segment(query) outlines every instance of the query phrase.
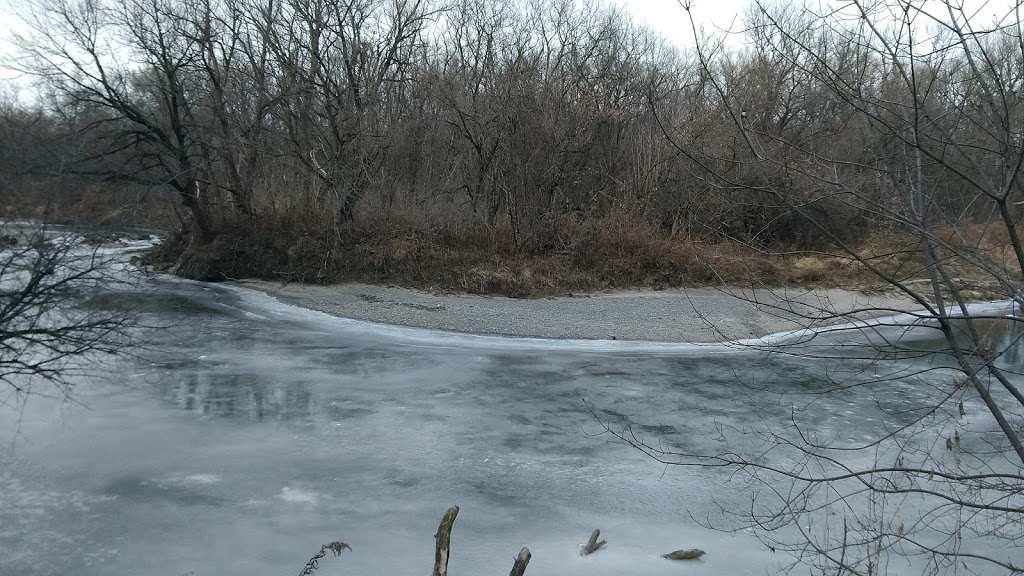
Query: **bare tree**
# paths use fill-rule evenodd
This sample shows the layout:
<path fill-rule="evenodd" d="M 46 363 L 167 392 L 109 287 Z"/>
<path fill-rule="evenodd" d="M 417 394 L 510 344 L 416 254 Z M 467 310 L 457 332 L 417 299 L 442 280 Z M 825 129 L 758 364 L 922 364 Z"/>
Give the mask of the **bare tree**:
<path fill-rule="evenodd" d="M 318 191 L 310 203 L 326 212 L 329 223 L 338 226 L 350 220 L 354 206 L 370 188 L 388 156 L 389 134 L 394 128 L 392 112 L 400 112 L 401 102 L 394 102 L 403 84 L 407 84 L 424 28 L 433 14 L 424 0 L 394 2 L 390 4 L 354 0 L 343 2 L 286 2 L 281 9 L 289 25 L 277 27 L 272 38 L 273 67 L 279 71 L 283 106 L 282 114 L 292 158 L 313 178 L 310 189 Z"/>
<path fill-rule="evenodd" d="M 90 299 L 111 288 L 119 281 L 112 275 L 111 258 L 83 241 L 81 236 L 65 232 L 59 233 L 39 224 L 4 222 L 0 227 L 0 320 L 0 381 L 3 385 L 0 403 L 16 405 L 30 395 L 52 395 L 69 397 L 77 378 L 95 359 L 122 351 L 133 324 L 129 311 L 90 305 Z"/>
<path fill-rule="evenodd" d="M 695 30 L 699 62 L 713 94 L 722 131 L 692 143 L 673 138 L 682 158 L 718 193 L 762 196 L 830 242 L 830 256 L 865 268 L 881 286 L 904 296 L 921 310 L 900 320 L 869 322 L 864 317 L 892 315 L 897 311 L 867 308 L 841 314 L 825 300 L 816 306 L 794 301 L 770 310 L 802 321 L 811 330 L 757 348 L 833 363 L 831 382 L 783 425 L 722 426 L 719 431 L 729 447 L 718 453 L 692 453 L 655 445 L 624 430 L 608 430 L 664 463 L 729 469 L 757 486 L 748 510 L 730 510 L 714 527 L 753 529 L 772 550 L 782 550 L 825 574 L 881 574 L 895 569 L 895 559 L 921 573 L 1023 573 L 1024 515 L 1024 376 L 1020 362 L 1024 297 L 1024 249 L 1018 229 L 1024 196 L 1021 79 L 1024 43 L 1019 2 L 995 21 L 982 23 L 958 3 L 865 2 L 854 0 L 820 14 L 758 3 L 748 13 L 746 29 L 757 48 L 738 54 Z M 822 436 L 812 422 L 834 394 L 882 394 L 897 381 L 911 384 L 924 400 L 903 399 L 898 409 L 882 409 L 885 422 L 865 441 Z M 859 244 L 859 236 L 827 214 L 834 209 L 862 216 L 890 241 L 883 247 Z M 937 350 L 913 350 L 910 331 L 931 331 L 941 344 Z M 890 360 L 928 354 L 930 364 L 889 364 Z M 870 370 L 853 373 L 858 358 L 872 360 Z M 978 299 L 996 299 L 1000 303 L 980 305 Z"/>

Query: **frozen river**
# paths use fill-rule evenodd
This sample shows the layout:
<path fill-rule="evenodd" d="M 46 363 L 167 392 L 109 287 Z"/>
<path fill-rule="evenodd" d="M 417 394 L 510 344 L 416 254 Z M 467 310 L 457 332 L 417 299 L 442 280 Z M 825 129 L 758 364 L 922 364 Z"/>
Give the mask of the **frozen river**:
<path fill-rule="evenodd" d="M 716 348 L 615 343 L 561 343 L 447 334 L 358 323 L 292 307 L 252 291 L 166 279 L 153 279 L 151 291 L 119 296 L 146 305 L 148 321 L 164 325 L 152 343 L 105 374 L 79 383 L 72 403 L 33 397 L 19 414 L 6 407 L 0 422 L 0 575 L 294 575 L 322 543 L 343 539 L 354 551 L 323 561 L 320 574 L 429 574 L 437 523 L 448 505 L 462 507 L 452 535 L 451 575 L 503 574 L 522 545 L 533 551 L 529 575 L 766 574 L 790 560 L 770 551 L 749 533 L 728 534 L 703 528 L 699 520 L 720 518 L 719 508 L 749 508 L 750 486 L 720 471 L 663 466 L 601 432 L 600 420 L 671 448 L 721 450 L 716 422 L 737 426 L 784 424 L 795 407 L 815 403 L 804 420 L 819 432 L 854 441 L 878 429 L 883 418 L 877 391 L 909 403 L 928 398 L 910 379 L 886 382 L 883 389 L 816 396 L 824 387 L 825 362 Z M 579 557 L 576 546 L 599 527 L 610 544 L 591 557 Z M 662 553 L 695 546 L 708 552 L 702 560 L 677 564 L 659 558 Z"/>

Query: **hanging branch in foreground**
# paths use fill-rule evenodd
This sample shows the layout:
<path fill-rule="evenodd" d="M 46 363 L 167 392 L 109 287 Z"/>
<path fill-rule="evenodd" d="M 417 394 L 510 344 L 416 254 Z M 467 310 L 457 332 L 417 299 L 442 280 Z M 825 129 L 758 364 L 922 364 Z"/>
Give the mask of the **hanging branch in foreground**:
<path fill-rule="evenodd" d="M 823 10 L 788 3 L 756 2 L 746 13 L 743 29 L 755 58 L 746 61 L 730 51 L 725 37 L 707 37 L 691 18 L 701 89 L 700 110 L 722 129 L 697 133 L 684 124 L 662 124 L 685 165 L 716 194 L 741 204 L 743 196 L 771 206 L 818 242 L 802 253 L 812 259 L 824 252 L 861 268 L 869 278 L 913 303 L 911 314 L 869 305 L 847 314 L 825 298 L 817 307 L 766 305 L 755 296 L 738 295 L 767 314 L 803 320 L 800 338 L 755 343 L 750 349 L 777 357 L 783 353 L 813 361 L 816 384 L 780 390 L 769 405 L 754 406 L 759 418 L 686 431 L 719 436 L 707 449 L 637 438 L 630 427 L 603 429 L 665 464 L 718 470 L 749 491 L 749 506 L 722 507 L 704 526 L 730 531 L 749 529 L 768 548 L 791 556 L 786 573 L 805 563 L 812 573 L 879 574 L 898 562 L 902 573 L 1024 573 L 1021 558 L 1024 480 L 1024 314 L 1024 237 L 1020 230 L 1024 192 L 1024 150 L 1020 137 L 1024 113 L 1016 72 L 1024 61 L 1023 2 L 1013 2 L 987 26 L 959 3 L 946 0 L 923 5 L 905 0 L 853 1 Z M 865 424 L 847 438 L 820 424 L 822 414 L 833 415 L 832 402 L 854 402 L 863 405 Z M 888 234 L 878 245 L 844 234 L 843 224 L 857 223 Z M 853 125 L 863 128 L 856 140 L 835 136 Z M 758 221 L 743 225 L 760 233 L 770 229 Z M 787 88 L 779 93 L 763 88 L 767 84 Z M 789 416 L 777 408 L 793 402 Z"/>
<path fill-rule="evenodd" d="M 0 405 L 36 394 L 70 397 L 76 376 L 93 358 L 122 353 L 131 331 L 136 325 L 135 318 L 126 308 L 110 309 L 90 305 L 90 298 L 129 281 L 114 275 L 110 257 L 94 246 L 90 246 L 80 235 L 52 230 L 41 224 L 29 224 L 0 221 L 0 237 L 9 238 L 0 249 Z"/>

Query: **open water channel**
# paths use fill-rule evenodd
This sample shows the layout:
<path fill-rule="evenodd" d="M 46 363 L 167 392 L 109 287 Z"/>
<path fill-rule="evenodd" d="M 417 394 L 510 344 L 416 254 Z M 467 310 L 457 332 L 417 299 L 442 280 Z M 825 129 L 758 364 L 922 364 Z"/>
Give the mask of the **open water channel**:
<path fill-rule="evenodd" d="M 381 326 L 337 318 L 283 304 L 262 293 L 164 278 L 147 279 L 145 288 L 116 295 L 115 302 L 141 305 L 148 323 L 162 326 L 135 355 L 78 384 L 72 402 L 37 397 L 0 417 L 0 575 L 295 575 L 322 543 L 343 539 L 354 551 L 323 561 L 320 574 L 422 575 L 431 571 L 436 524 L 449 504 L 462 507 L 452 535 L 451 575 L 504 574 L 522 545 L 534 553 L 527 575 L 766 574 L 788 563 L 745 531 L 731 534 L 705 529 L 699 520 L 720 518 L 720 509 L 750 507 L 750 486 L 719 470 L 665 467 L 602 432 L 601 421 L 674 449 L 723 450 L 715 425 L 784 425 L 795 407 L 806 410 L 805 422 L 820 433 L 853 441 L 877 431 L 887 417 L 884 400 L 924 403 L 931 391 L 913 378 L 894 378 L 874 388 L 819 396 L 832 362 L 714 347 L 546 341 L 474 336 Z M 576 549 L 597 526 L 610 543 L 593 556 L 580 557 Z M 701 560 L 673 564 L 658 555 L 695 546 L 708 552 Z M 883 365 L 850 360 L 845 366 L 868 377 Z"/>

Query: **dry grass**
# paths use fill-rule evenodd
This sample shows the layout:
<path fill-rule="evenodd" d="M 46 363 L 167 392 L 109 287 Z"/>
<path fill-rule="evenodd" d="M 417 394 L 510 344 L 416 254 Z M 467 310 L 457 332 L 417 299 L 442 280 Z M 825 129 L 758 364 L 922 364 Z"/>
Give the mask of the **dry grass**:
<path fill-rule="evenodd" d="M 957 287 L 967 300 L 1007 298 L 1007 291 L 998 281 L 999 276 L 1010 279 L 1011 284 L 1021 277 L 1021 270 L 1005 228 L 965 222 L 954 227 L 946 226 L 932 232 L 936 255 L 947 275 L 954 280 Z M 915 285 L 928 279 L 925 252 L 919 236 L 889 232 L 871 235 L 858 245 L 857 250 L 881 272 L 901 282 Z M 850 280 L 858 285 L 883 288 L 878 277 L 865 268 L 854 263 Z"/>
<path fill-rule="evenodd" d="M 453 228 L 444 226 L 431 227 L 395 219 L 358 219 L 346 235 L 304 227 L 301 222 L 262 218 L 254 226 L 238 227 L 222 235 L 182 273 L 207 279 L 254 278 L 315 283 L 355 280 L 435 290 L 528 297 L 629 288 L 659 289 L 719 284 L 742 285 L 842 285 L 856 274 L 846 260 L 829 256 L 798 253 L 780 256 L 728 241 L 695 242 L 634 219 L 616 217 L 586 220 L 569 219 L 550 225 L 545 232 L 517 245 L 508 240 L 513 235 L 504 227 Z M 168 260 L 185 249 L 185 238 L 170 238 L 156 259 Z"/>
<path fill-rule="evenodd" d="M 222 234 L 190 268 L 178 272 L 206 279 L 255 278 L 312 283 L 360 281 L 444 291 L 531 297 L 632 288 L 658 289 L 714 285 L 879 288 L 879 279 L 855 260 L 825 251 L 787 250 L 772 251 L 729 240 L 695 240 L 626 216 L 587 218 L 568 216 L 547 220 L 516 243 L 508 226 L 464 226 L 448 224 L 440 218 L 399 217 L 403 211 L 362 211 L 344 233 L 308 225 L 310 219 L 265 217 Z M 898 279 L 914 281 L 927 277 L 918 239 L 889 232 L 878 232 L 864 239 L 856 248 L 876 267 Z M 955 245 L 973 242 L 982 256 L 1012 273 L 1014 264 L 1004 235 L 968 225 L 961 231 L 942 231 L 943 238 Z M 952 274 L 962 278 L 971 298 L 999 296 L 998 287 L 980 269 L 949 251 L 944 260 Z M 184 250 L 183 238 L 164 246 L 164 259 Z"/>

